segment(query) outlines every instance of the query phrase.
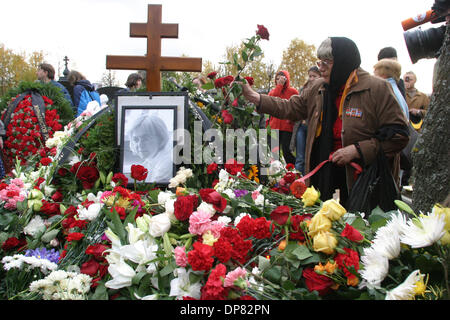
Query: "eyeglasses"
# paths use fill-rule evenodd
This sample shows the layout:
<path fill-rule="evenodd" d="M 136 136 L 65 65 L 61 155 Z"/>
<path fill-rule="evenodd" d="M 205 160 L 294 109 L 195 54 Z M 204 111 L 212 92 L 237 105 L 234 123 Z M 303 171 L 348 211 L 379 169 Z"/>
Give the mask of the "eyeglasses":
<path fill-rule="evenodd" d="M 329 67 L 333 62 L 333 60 L 318 60 L 316 63 L 319 68 L 321 68 L 322 66 L 326 67 Z"/>

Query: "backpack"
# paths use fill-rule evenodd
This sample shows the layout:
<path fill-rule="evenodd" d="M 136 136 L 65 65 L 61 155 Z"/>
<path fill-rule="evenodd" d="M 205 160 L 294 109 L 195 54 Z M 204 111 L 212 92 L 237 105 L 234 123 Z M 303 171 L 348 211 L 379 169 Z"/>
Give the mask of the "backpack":
<path fill-rule="evenodd" d="M 77 111 L 77 118 L 86 108 L 88 103 L 95 100 L 96 101 L 101 105 L 100 96 L 98 92 L 94 91 L 90 91 L 86 89 L 84 89 L 81 93 Z"/>

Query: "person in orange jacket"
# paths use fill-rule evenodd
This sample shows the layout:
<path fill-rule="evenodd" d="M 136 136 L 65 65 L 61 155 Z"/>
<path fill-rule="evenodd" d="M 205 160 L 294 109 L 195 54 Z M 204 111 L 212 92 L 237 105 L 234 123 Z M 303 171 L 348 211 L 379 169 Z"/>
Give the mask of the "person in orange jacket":
<path fill-rule="evenodd" d="M 295 164 L 295 158 L 292 154 L 290 150 L 290 143 L 292 136 L 293 127 L 293 123 L 289 120 L 285 120 L 270 116 L 268 123 L 271 129 L 275 130 L 279 130 L 279 140 L 285 161 L 288 165 L 288 163 Z M 287 100 L 293 95 L 297 95 L 299 94 L 298 90 L 290 86 L 290 76 L 288 71 L 282 70 L 276 73 L 275 80 L 276 87 L 270 91 L 268 95 L 282 98 Z"/>

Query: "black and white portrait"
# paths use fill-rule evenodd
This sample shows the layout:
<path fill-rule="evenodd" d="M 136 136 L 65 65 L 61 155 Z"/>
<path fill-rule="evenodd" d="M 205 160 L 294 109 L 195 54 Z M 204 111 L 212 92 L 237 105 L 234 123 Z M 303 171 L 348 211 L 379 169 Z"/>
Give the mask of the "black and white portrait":
<path fill-rule="evenodd" d="M 131 173 L 131 165 L 141 165 L 148 169 L 148 175 L 145 181 L 147 183 L 166 184 L 174 176 L 175 167 L 173 163 L 173 154 L 174 144 L 173 133 L 175 129 L 176 119 L 176 107 L 166 106 L 154 106 L 150 107 L 123 107 L 123 118 L 122 135 L 123 139 L 122 166 L 122 171 L 132 182 Z"/>

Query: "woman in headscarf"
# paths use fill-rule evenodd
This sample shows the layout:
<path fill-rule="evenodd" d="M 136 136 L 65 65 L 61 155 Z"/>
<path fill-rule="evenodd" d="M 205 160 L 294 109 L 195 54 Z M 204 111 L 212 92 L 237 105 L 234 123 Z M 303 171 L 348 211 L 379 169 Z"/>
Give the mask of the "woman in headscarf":
<path fill-rule="evenodd" d="M 336 190 L 339 190 L 341 204 L 345 204 L 350 190 L 354 182 L 354 168 L 350 166 L 350 162 L 358 162 L 363 166 L 371 164 L 375 160 L 379 149 L 383 150 L 388 159 L 394 178 L 398 183 L 399 163 L 399 153 L 408 143 L 407 121 L 387 82 L 371 75 L 360 67 L 361 60 L 358 48 L 352 40 L 344 37 L 330 37 L 323 41 L 317 52 L 319 69 L 322 77 L 299 95 L 294 95 L 288 101 L 258 93 L 249 86 L 243 83 L 243 95 L 256 105 L 258 113 L 267 113 L 282 119 L 299 120 L 308 120 L 308 130 L 306 142 L 305 171 L 307 173 L 323 161 L 331 158 L 331 163 L 327 164 L 306 182 L 320 190 L 322 200 L 331 199 Z"/>

